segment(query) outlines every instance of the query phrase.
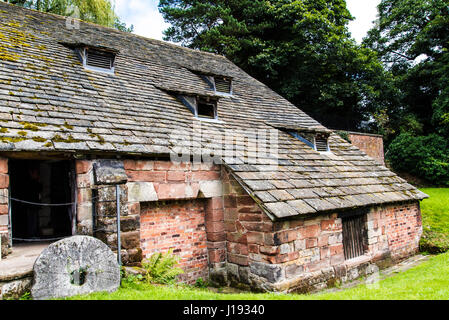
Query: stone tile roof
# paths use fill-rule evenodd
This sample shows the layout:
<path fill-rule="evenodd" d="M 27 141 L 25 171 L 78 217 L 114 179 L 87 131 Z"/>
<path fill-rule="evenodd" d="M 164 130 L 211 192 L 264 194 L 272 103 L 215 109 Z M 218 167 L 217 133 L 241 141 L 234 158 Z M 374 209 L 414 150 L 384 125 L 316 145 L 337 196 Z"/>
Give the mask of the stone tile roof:
<path fill-rule="evenodd" d="M 66 29 L 65 18 L 20 8 L 0 2 L 0 152 L 32 151 L 94 153 L 119 153 L 143 155 L 168 155 L 174 146 L 170 135 L 177 129 L 196 137 L 198 121 L 180 101 L 174 97 L 173 92 L 219 98 L 218 114 L 221 121 L 216 123 L 200 122 L 203 138 L 206 132 L 210 140 L 203 141 L 203 146 L 215 147 L 217 141 L 213 139 L 227 130 L 236 130 L 236 144 L 243 144 L 247 129 L 299 128 L 320 132 L 331 132 L 264 85 L 252 78 L 224 57 L 184 48 L 164 42 L 145 38 L 82 22 L 79 30 Z M 318 153 L 300 141 L 279 130 L 279 162 L 274 166 L 270 155 L 255 164 L 237 164 L 225 158 L 224 163 L 236 178 L 268 213 L 279 218 L 336 209 L 350 208 L 390 202 L 422 199 L 427 196 L 332 132 L 329 141 L 331 153 Z M 111 49 L 117 52 L 114 75 L 85 70 L 72 47 L 80 44 Z M 222 97 L 217 95 L 197 73 L 233 77 L 233 95 Z"/>

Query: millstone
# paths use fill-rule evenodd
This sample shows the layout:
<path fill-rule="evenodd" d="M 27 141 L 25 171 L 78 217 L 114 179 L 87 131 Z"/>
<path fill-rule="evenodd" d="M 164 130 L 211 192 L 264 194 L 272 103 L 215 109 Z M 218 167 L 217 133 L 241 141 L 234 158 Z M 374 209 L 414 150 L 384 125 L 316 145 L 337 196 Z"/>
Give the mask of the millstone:
<path fill-rule="evenodd" d="M 34 274 L 34 282 L 31 291 L 32 298 L 38 300 L 51 298 L 72 296 L 75 295 L 103 291 L 113 292 L 120 286 L 120 269 L 115 255 L 108 246 L 101 241 L 95 238 L 87 236 L 75 236 L 58 241 L 52 244 L 42 252 L 36 261 L 33 268 Z"/>

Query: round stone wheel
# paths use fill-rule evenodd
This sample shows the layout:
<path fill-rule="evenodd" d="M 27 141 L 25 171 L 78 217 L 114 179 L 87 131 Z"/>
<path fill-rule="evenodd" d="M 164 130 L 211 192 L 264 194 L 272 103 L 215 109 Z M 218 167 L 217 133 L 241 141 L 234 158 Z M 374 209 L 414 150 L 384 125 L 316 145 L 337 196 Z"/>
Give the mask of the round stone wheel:
<path fill-rule="evenodd" d="M 117 257 L 106 244 L 95 238 L 88 236 L 73 236 L 51 244 L 46 248 L 36 260 L 33 268 L 34 274 L 33 285 L 31 291 L 32 298 L 37 300 L 60 297 L 64 297 L 102 291 L 113 292 L 120 286 L 120 268 L 117 262 Z"/>

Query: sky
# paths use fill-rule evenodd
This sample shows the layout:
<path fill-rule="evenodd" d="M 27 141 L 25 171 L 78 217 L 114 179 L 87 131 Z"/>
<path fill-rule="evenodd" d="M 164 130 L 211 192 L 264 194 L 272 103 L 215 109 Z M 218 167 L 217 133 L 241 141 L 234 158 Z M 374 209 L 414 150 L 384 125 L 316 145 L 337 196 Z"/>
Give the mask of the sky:
<path fill-rule="evenodd" d="M 115 6 L 116 12 L 123 22 L 129 25 L 134 24 L 134 33 L 146 37 L 162 40 L 163 35 L 162 31 L 170 25 L 165 22 L 158 10 L 157 6 L 159 2 L 158 0 L 115 0 Z M 377 11 L 376 7 L 380 2 L 380 0 L 346 0 L 348 8 L 351 13 L 356 19 L 349 24 L 349 29 L 356 41 L 360 43 L 362 39 L 371 27 L 374 20 L 376 19 Z"/>

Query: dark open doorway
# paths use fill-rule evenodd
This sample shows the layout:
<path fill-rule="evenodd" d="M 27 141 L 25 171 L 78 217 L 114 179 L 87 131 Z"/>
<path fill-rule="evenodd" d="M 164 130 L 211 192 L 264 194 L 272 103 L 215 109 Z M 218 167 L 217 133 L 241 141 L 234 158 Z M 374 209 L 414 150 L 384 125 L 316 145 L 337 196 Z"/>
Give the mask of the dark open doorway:
<path fill-rule="evenodd" d="M 11 200 L 12 231 L 13 243 L 39 241 L 60 238 L 72 235 L 73 205 L 58 205 L 61 204 L 68 204 L 73 202 L 73 194 L 71 186 L 71 182 L 73 175 L 70 161 L 48 161 L 26 160 L 12 160 L 10 163 L 10 179 L 11 197 L 18 200 Z M 53 204 L 51 205 L 37 205 L 32 203 L 43 204 Z"/>

